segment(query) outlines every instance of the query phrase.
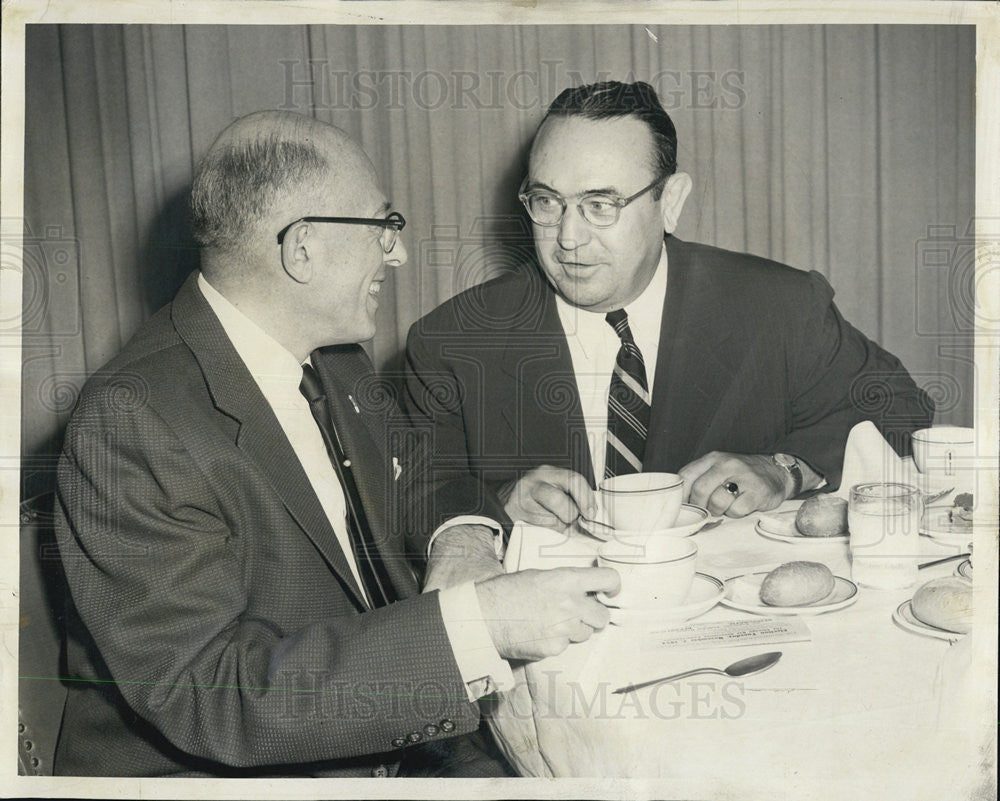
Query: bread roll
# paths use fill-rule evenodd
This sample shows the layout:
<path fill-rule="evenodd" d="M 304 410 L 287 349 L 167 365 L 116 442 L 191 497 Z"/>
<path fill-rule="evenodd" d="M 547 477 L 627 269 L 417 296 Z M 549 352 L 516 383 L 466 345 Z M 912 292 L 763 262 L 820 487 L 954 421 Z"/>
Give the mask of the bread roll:
<path fill-rule="evenodd" d="M 806 500 L 800 507 L 796 516 L 795 524 L 800 533 L 808 537 L 826 537 L 843 536 L 848 532 L 847 513 L 847 502 L 841 498 L 830 495 L 817 495 Z"/>
<path fill-rule="evenodd" d="M 805 561 L 793 561 L 777 567 L 766 576 L 761 584 L 760 597 L 764 604 L 774 606 L 799 606 L 809 604 L 823 599 L 833 591 L 835 584 L 834 576 L 826 566 L 820 563 Z"/>
<path fill-rule="evenodd" d="M 944 630 L 962 634 L 969 633 L 972 625 L 972 584 L 966 579 L 956 576 L 932 579 L 917 590 L 911 601 L 912 614 L 922 622 Z"/>

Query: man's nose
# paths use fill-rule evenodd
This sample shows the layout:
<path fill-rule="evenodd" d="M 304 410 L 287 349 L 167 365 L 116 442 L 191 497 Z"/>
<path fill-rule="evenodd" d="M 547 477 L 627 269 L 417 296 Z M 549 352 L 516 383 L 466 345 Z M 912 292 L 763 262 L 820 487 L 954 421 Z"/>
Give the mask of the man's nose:
<path fill-rule="evenodd" d="M 557 241 L 562 250 L 574 250 L 587 243 L 590 237 L 590 227 L 583 218 L 576 206 L 571 205 L 566 208 L 558 226 Z"/>
<path fill-rule="evenodd" d="M 402 235 L 398 235 L 393 247 L 389 252 L 384 254 L 384 263 L 395 268 L 400 267 L 407 262 L 408 257 L 408 253 L 404 243 Z"/>

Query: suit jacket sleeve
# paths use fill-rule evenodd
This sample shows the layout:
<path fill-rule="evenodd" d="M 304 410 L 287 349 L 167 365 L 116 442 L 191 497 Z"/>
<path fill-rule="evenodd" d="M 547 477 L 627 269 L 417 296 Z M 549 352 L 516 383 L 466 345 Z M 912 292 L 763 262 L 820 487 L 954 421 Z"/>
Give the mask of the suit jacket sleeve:
<path fill-rule="evenodd" d="M 405 469 L 399 478 L 399 500 L 395 507 L 399 510 L 399 526 L 406 534 L 407 553 L 418 572 L 424 570 L 431 534 L 454 518 L 470 516 L 485 518 L 497 523 L 509 533 L 510 522 L 499 499 L 489 487 L 466 471 L 436 462 L 434 455 L 435 431 L 427 425 L 404 417 L 407 436 L 407 447 L 404 452 Z"/>
<path fill-rule="evenodd" d="M 861 333 L 843 318 L 833 301 L 833 289 L 821 274 L 810 272 L 811 292 L 796 319 L 801 322 L 788 328 L 789 374 L 791 401 L 790 432 L 775 445 L 775 451 L 797 455 L 825 477 L 832 489 L 839 486 L 847 437 L 852 427 L 863 420 L 872 420 L 898 453 L 905 456 L 911 451 L 910 432 L 932 424 L 934 403 L 914 382 L 900 361 Z"/>
<path fill-rule="evenodd" d="M 418 322 L 409 332 L 406 350 L 404 408 L 414 428 L 422 432 L 427 451 L 440 476 L 449 478 L 461 476 L 469 471 L 466 437 L 462 411 L 463 398 L 470 388 L 463 388 L 454 372 L 428 348 L 424 337 L 418 333 Z"/>
<path fill-rule="evenodd" d="M 444 629 L 436 594 L 416 596 L 376 610 L 321 619 L 310 613 L 309 592 L 289 584 L 288 592 L 302 595 L 293 615 L 309 622 L 290 631 L 263 612 L 269 599 L 251 598 L 256 572 L 276 569 L 273 564 L 246 558 L 246 539 L 295 537 L 296 531 L 239 531 L 230 527 L 221 498 L 227 481 L 239 482 L 240 476 L 209 480 L 175 431 L 147 403 L 129 412 L 116 412 L 111 404 L 85 395 L 69 429 L 59 472 L 59 543 L 74 603 L 127 705 L 184 752 L 234 766 L 298 763 L 393 751 L 393 740 L 432 721 L 454 720 L 456 735 L 477 728 L 477 707 L 469 702 Z"/>
<path fill-rule="evenodd" d="M 463 386 L 453 370 L 434 355 L 418 331 L 419 322 L 411 328 L 407 342 L 403 399 L 403 409 L 419 445 L 420 475 L 425 478 L 430 516 L 424 520 L 424 529 L 432 531 L 451 517 L 462 515 L 481 515 L 495 520 L 509 530 L 510 521 L 495 493 L 496 488 L 474 477 L 470 463 L 463 411 L 463 404 L 472 388 Z"/>

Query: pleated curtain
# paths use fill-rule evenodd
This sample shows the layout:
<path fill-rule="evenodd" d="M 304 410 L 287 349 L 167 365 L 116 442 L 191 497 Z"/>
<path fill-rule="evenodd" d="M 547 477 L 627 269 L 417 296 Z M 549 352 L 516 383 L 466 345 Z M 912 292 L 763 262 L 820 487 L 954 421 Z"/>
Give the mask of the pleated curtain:
<path fill-rule="evenodd" d="M 972 259 L 974 176 L 975 37 L 968 26 L 319 26 L 31 25 L 27 36 L 23 384 L 23 451 L 28 458 L 52 453 L 82 381 L 121 347 L 140 323 L 167 301 L 198 260 L 186 224 L 186 196 L 196 164 L 221 129 L 236 117 L 261 108 L 288 108 L 334 123 L 358 139 L 375 164 L 387 195 L 405 216 L 409 264 L 397 270 L 384 290 L 372 352 L 380 369 L 395 371 L 409 325 L 450 295 L 505 270 L 520 269 L 532 250 L 516 197 L 531 136 L 548 103 L 566 86 L 605 79 L 651 81 L 674 120 L 679 135 L 679 164 L 695 181 L 676 234 L 681 238 L 754 253 L 828 276 L 845 317 L 897 355 L 939 402 L 939 422 L 973 424 Z"/>

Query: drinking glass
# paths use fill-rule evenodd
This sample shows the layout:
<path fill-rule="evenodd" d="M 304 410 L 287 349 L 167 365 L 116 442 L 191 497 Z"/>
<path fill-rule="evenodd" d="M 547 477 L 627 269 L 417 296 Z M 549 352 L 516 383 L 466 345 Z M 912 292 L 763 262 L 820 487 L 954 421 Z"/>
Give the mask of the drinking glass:
<path fill-rule="evenodd" d="M 868 587 L 883 589 L 901 589 L 913 586 L 917 579 L 918 535 L 923 506 L 920 492 L 915 486 L 898 483 L 875 482 L 855 485 L 850 490 L 848 513 L 852 575 L 854 581 Z"/>

